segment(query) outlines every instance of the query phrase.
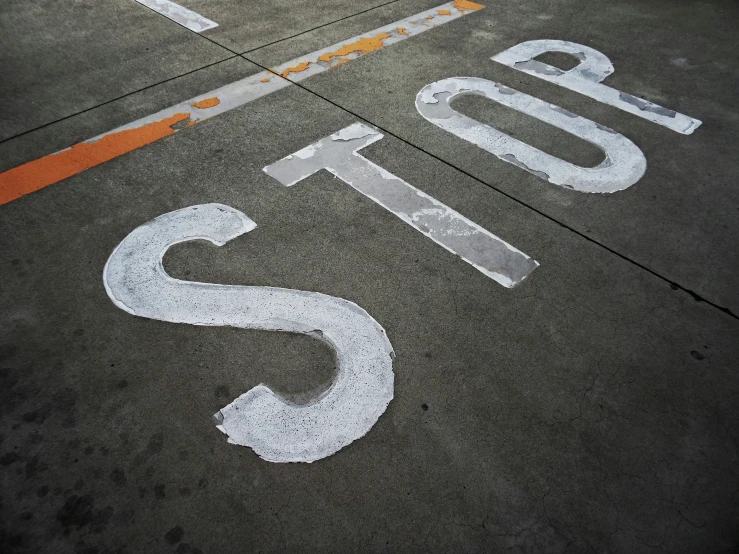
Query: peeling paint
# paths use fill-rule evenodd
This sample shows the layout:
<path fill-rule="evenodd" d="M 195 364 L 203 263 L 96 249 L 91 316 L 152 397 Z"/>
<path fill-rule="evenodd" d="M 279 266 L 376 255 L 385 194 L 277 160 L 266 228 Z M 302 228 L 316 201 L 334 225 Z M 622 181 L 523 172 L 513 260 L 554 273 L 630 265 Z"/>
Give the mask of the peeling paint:
<path fill-rule="evenodd" d="M 0 204 L 5 204 L 23 196 L 110 160 L 167 136 L 174 134 L 173 126 L 190 118 L 190 113 L 175 113 L 169 117 L 134 128 L 111 133 L 97 139 L 77 144 L 67 149 L 24 164 L 0 174 Z"/>
<path fill-rule="evenodd" d="M 557 76 L 562 75 L 566 72 L 556 67 L 551 66 L 535 60 L 528 60 L 521 62 L 517 62 L 514 64 L 514 68 L 529 73 L 536 73 L 546 75 L 553 75 Z"/>
<path fill-rule="evenodd" d="M 446 9 L 439 9 L 437 13 L 442 16 L 447 16 L 451 15 L 451 11 Z"/>
<path fill-rule="evenodd" d="M 677 116 L 677 112 L 662 107 L 645 100 L 636 97 L 626 93 L 620 92 L 619 97 L 624 102 L 631 104 L 643 111 L 646 111 L 673 119 Z"/>
<path fill-rule="evenodd" d="M 442 24 L 452 21 L 464 15 L 463 10 L 455 8 L 453 3 L 449 2 L 342 42 L 284 63 L 272 70 L 259 72 L 182 103 L 170 107 L 88 140 L 81 144 L 96 142 L 106 136 L 160 122 L 182 113 L 192 113 L 192 122 L 199 122 L 220 114 L 287 87 L 295 83 L 352 60 L 356 53 L 342 59 L 337 63 L 323 62 L 318 59 L 322 56 L 337 52 L 353 44 L 362 43 L 366 39 L 376 39 L 383 34 L 390 37 L 381 40 L 381 47 L 386 47 L 427 31 L 429 27 L 418 22 L 441 9 L 449 9 L 452 15 L 438 19 Z M 30 164 L 32 168 L 48 163 L 41 161 L 56 155 L 51 155 L 10 170 L 0 173 L 0 189 L 7 191 L 0 193 L 0 205 L 76 174 L 90 166 L 77 163 L 75 172 L 48 172 L 43 178 L 38 175 L 29 184 L 16 176 L 28 170 L 19 170 Z M 213 96 L 221 100 L 218 105 L 202 110 L 192 105 Z M 171 133 L 160 135 L 160 139 Z M 280 75 L 284 78 L 274 78 Z M 179 128 L 172 129 L 178 132 Z"/>
<path fill-rule="evenodd" d="M 329 389 L 306 404 L 289 403 L 263 384 L 254 387 L 217 412 L 218 429 L 227 435 L 229 443 L 250 447 L 263 459 L 273 462 L 312 462 L 329 456 L 363 436 L 372 428 L 393 398 L 394 378 L 392 367 L 393 351 L 384 329 L 362 308 L 349 301 L 319 293 L 261 286 L 238 286 L 184 281 L 170 277 L 163 268 L 162 259 L 171 245 L 201 239 L 220 246 L 254 229 L 257 225 L 242 212 L 221 204 L 203 204 L 167 213 L 135 229 L 116 248 L 105 265 L 103 280 L 107 294 L 117 307 L 136 316 L 167 322 L 204 326 L 222 326 L 308 334 L 328 344 L 335 352 L 338 374 Z"/>
<path fill-rule="evenodd" d="M 381 33 L 374 37 L 364 38 L 348 44 L 344 45 L 336 51 L 320 55 L 318 60 L 326 62 L 330 62 L 333 57 L 341 57 L 353 53 L 359 54 L 360 56 L 379 49 L 383 47 L 383 40 L 390 38 L 391 34 L 389 33 Z"/>
<path fill-rule="evenodd" d="M 663 107 L 600 83 L 614 72 L 614 67 L 608 58 L 600 52 L 590 47 L 567 41 L 557 40 L 533 40 L 518 44 L 493 57 L 492 60 L 582 94 L 603 103 L 617 108 L 668 128 L 682 134 L 690 134 L 701 125 L 701 121 Z M 574 55 L 581 63 L 568 71 L 563 70 L 533 59 L 547 52 L 561 52 Z"/>
<path fill-rule="evenodd" d="M 453 4 L 454 8 L 460 11 L 476 11 L 485 7 L 480 4 L 473 2 L 469 0 L 454 0 Z"/>
<path fill-rule="evenodd" d="M 306 62 L 302 62 L 292 67 L 288 67 L 279 74 L 285 78 L 292 73 L 298 73 L 307 70 L 310 66 L 312 62 L 308 61 Z"/>
<path fill-rule="evenodd" d="M 191 104 L 193 107 L 201 109 L 206 109 L 214 107 L 220 104 L 220 100 L 216 97 L 213 97 L 195 102 Z"/>
<path fill-rule="evenodd" d="M 435 82 L 423 88 L 417 95 L 416 106 L 421 115 L 435 125 L 551 183 L 582 192 L 595 193 L 613 192 L 625 189 L 637 182 L 643 175 L 646 169 L 646 160 L 641 150 L 626 137 L 609 129 L 605 130 L 595 122 L 526 94 L 485 79 L 466 77 L 456 77 Z M 549 154 L 458 112 L 451 107 L 451 101 L 456 97 L 470 94 L 481 95 L 493 101 L 548 123 L 596 146 L 604 152 L 605 160 L 595 168 L 580 167 Z"/>
<path fill-rule="evenodd" d="M 449 2 L 380 28 L 372 32 L 355 37 L 337 45 L 332 46 L 283 64 L 274 69 L 275 73 L 280 74 L 300 63 L 310 62 L 309 66 L 301 66 L 304 70 L 288 72 L 290 80 L 296 82 L 317 74 L 323 71 L 343 65 L 342 59 L 354 59 L 428 30 L 433 27 L 427 23 L 428 18 L 435 18 L 440 10 L 449 11 L 450 15 L 436 18 L 441 23 L 446 23 L 461 17 L 467 11 L 474 9 L 480 9 L 484 6 L 470 2 L 462 2 L 462 9 L 456 8 L 453 2 Z"/>
<path fill-rule="evenodd" d="M 325 169 L 405 222 L 450 252 L 460 257 L 484 274 L 507 288 L 520 284 L 539 264 L 524 253 L 442 203 L 360 155 L 359 150 L 382 139 L 383 135 L 367 125 L 356 123 L 264 168 L 265 172 L 286 186 L 292 186 L 318 171 Z"/>
<path fill-rule="evenodd" d="M 341 58 L 338 62 L 333 64 L 330 68 L 333 69 L 338 67 L 352 60 L 352 58 Z"/>
<path fill-rule="evenodd" d="M 555 105 L 551 104 L 550 103 L 549 107 L 553 110 L 566 116 L 574 119 L 579 117 L 578 115 L 565 109 Z"/>
<path fill-rule="evenodd" d="M 524 163 L 517 159 L 515 155 L 511 154 L 505 154 L 500 156 L 501 159 L 519 167 L 524 170 L 537 176 L 546 181 L 549 181 L 550 178 L 548 174 L 542 171 L 538 171 L 533 169 L 529 167 Z M 566 185 L 563 185 L 569 188 L 573 188 Z"/>
<path fill-rule="evenodd" d="M 139 3 L 196 33 L 200 33 L 218 26 L 218 24 L 206 18 L 195 12 L 177 4 L 169 0 L 135 0 Z"/>
<path fill-rule="evenodd" d="M 501 84 L 497 83 L 496 82 L 494 86 L 495 86 L 501 94 L 510 95 L 515 95 L 517 91 L 516 90 Z"/>

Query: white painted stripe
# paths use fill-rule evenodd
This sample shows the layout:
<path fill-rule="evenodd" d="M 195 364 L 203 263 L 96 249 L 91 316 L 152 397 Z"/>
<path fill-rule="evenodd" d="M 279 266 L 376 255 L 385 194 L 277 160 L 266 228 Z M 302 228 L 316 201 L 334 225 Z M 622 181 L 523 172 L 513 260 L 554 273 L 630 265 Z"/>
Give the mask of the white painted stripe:
<path fill-rule="evenodd" d="M 601 102 L 663 126 L 679 133 L 689 135 L 701 125 L 701 121 L 602 84 L 601 81 L 614 72 L 614 67 L 608 58 L 600 52 L 590 47 L 563 40 L 533 40 L 516 45 L 490 59 L 525 73 L 574 91 Z M 578 65 L 567 71 L 536 60 L 536 57 L 549 52 L 562 52 L 570 54 L 581 61 Z"/>
<path fill-rule="evenodd" d="M 484 274 L 507 288 L 515 286 L 528 276 L 539 264 L 527 255 L 449 207 L 362 156 L 358 151 L 381 139 L 383 135 L 374 129 L 361 123 L 355 123 L 326 138 L 296 152 L 264 168 L 265 172 L 286 186 L 292 186 L 324 168 L 450 252 L 460 257 Z"/>
<path fill-rule="evenodd" d="M 195 12 L 177 4 L 169 0 L 135 0 L 139 3 L 151 9 L 194 32 L 199 33 L 217 27 L 218 24 L 202 16 Z"/>
<path fill-rule="evenodd" d="M 308 334 L 325 342 L 335 351 L 338 374 L 329 389 L 306 404 L 288 403 L 263 384 L 252 388 L 216 413 L 218 428 L 228 436 L 229 443 L 251 447 L 261 458 L 273 462 L 311 462 L 327 457 L 366 434 L 384 412 L 392 399 L 394 390 L 393 351 L 384 329 L 362 308 L 347 300 L 315 292 L 260 286 L 240 286 L 184 281 L 170 277 L 163 268 L 162 260 L 169 246 L 201 238 L 219 246 L 253 230 L 257 225 L 240 211 L 222 204 L 202 204 L 167 213 L 135 229 L 117 246 L 105 265 L 103 280 L 108 296 L 118 308 L 137 316 L 162 321 L 203 326 L 224 326 Z"/>
<path fill-rule="evenodd" d="M 107 135 L 125 130 L 139 127 L 169 118 L 178 113 L 188 113 L 190 122 L 198 122 L 226 112 L 312 76 L 328 70 L 359 57 L 362 53 L 354 52 L 333 58 L 328 63 L 318 58 L 340 51 L 369 39 L 377 39 L 381 42 L 380 48 L 394 44 L 427 31 L 437 26 L 455 20 L 469 11 L 455 8 L 453 1 L 432 9 L 413 15 L 372 31 L 359 35 L 325 48 L 286 62 L 269 71 L 263 71 L 206 93 L 87 140 L 87 143 L 95 142 Z M 220 103 L 210 108 L 201 109 L 194 106 L 198 103 L 216 97 Z M 184 124 L 173 129 L 176 132 L 187 126 Z M 307 68 L 302 71 L 294 70 L 303 66 Z M 439 12 L 449 12 L 449 15 L 439 15 Z M 383 39 L 378 39 L 382 35 L 389 35 Z"/>
<path fill-rule="evenodd" d="M 406 39 L 485 7 L 468 0 L 455 0 L 334 45 L 282 64 L 273 70 L 263 71 L 135 121 L 58 152 L 44 156 L 15 168 L 0 173 L 0 205 L 9 202 L 163 138 L 199 122 L 245 104 L 311 76 L 339 66 L 362 55 Z"/>

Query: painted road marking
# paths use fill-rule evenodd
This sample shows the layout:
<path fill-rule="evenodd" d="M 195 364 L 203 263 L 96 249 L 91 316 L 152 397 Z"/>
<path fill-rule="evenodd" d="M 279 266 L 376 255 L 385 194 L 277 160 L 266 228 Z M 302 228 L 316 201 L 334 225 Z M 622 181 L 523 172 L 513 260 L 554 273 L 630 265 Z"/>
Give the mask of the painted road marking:
<path fill-rule="evenodd" d="M 637 182 L 643 175 L 646 169 L 646 160 L 641 150 L 625 136 L 595 122 L 526 94 L 486 79 L 467 77 L 455 77 L 441 80 L 423 87 L 416 97 L 416 107 L 421 115 L 435 125 L 551 183 L 582 192 L 595 193 L 614 192 L 625 189 Z M 479 95 L 550 124 L 595 145 L 605 153 L 605 160 L 593 168 L 580 167 L 551 155 L 454 110 L 449 103 L 456 97 L 470 94 Z"/>
<path fill-rule="evenodd" d="M 360 155 L 359 150 L 383 138 L 381 133 L 361 123 L 355 123 L 328 137 L 264 168 L 265 172 L 287 186 L 292 186 L 324 168 L 355 189 L 391 212 L 442 247 L 456 255 L 505 287 L 511 288 L 527 277 L 540 264 L 522 252 L 447 206 Z"/>
<path fill-rule="evenodd" d="M 217 413 L 218 428 L 228 436 L 231 443 L 250 447 L 263 459 L 273 462 L 311 462 L 329 456 L 367 433 L 386 409 L 393 397 L 394 377 L 392 366 L 393 350 L 384 330 L 364 309 L 349 301 L 319 293 L 261 286 L 237 286 L 183 281 L 170 277 L 163 268 L 163 257 L 170 246 L 186 241 L 204 239 L 220 246 L 254 229 L 257 225 L 242 212 L 221 204 L 204 204 L 167 213 L 135 229 L 116 248 L 105 265 L 103 279 L 107 293 L 116 306 L 133 315 L 168 322 L 207 326 L 225 326 L 308 334 L 325 342 L 335 351 L 339 374 L 329 389 L 307 405 L 288 403 L 263 384 L 252 388 Z"/>
<path fill-rule="evenodd" d="M 263 71 L 176 105 L 63 150 L 0 173 L 0 205 L 7 203 L 146 145 L 210 118 L 289 86 L 294 83 L 349 62 L 363 55 L 396 43 L 483 8 L 483 6 L 467 0 L 454 0 L 430 10 L 425 11 L 296 59 L 287 62 L 269 71 Z M 433 25 L 428 24 L 427 16 L 434 16 Z"/>
<path fill-rule="evenodd" d="M 606 56 L 593 48 L 563 40 L 532 40 L 517 45 L 491 58 L 493 60 L 523 72 L 580 93 L 598 101 L 617 108 L 686 135 L 690 134 L 701 125 L 701 121 L 662 107 L 653 103 L 601 84 L 601 81 L 614 72 L 614 67 Z M 565 71 L 533 59 L 546 52 L 562 52 L 570 54 L 580 60 L 580 64 L 570 70 Z"/>
<path fill-rule="evenodd" d="M 218 24 L 202 16 L 195 12 L 177 4 L 169 0 L 135 0 L 139 3 L 183 26 L 194 32 L 199 33 L 217 27 Z"/>

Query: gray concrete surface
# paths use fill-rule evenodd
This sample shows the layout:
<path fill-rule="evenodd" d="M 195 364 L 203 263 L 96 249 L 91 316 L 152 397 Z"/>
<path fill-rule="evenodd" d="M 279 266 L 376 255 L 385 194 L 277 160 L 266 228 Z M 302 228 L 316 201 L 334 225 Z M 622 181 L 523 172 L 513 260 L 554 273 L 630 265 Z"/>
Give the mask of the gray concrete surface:
<path fill-rule="evenodd" d="M 378 0 L 355 2 L 328 0 L 282 0 L 267 2 L 256 0 L 220 0 L 205 3 L 199 0 L 187 0 L 178 3 L 218 23 L 218 27 L 207 31 L 203 34 L 217 43 L 237 52 L 242 53 L 344 19 L 379 6 L 396 3 L 392 0 Z"/>
<path fill-rule="evenodd" d="M 61 2 L 48 1 L 28 2 L 10 0 L 3 3 L 0 14 L 0 35 L 3 39 L 0 54 L 2 108 L 0 108 L 0 141 L 163 81 L 203 67 L 233 55 L 227 50 L 148 10 L 132 0 L 108 0 Z"/>
<path fill-rule="evenodd" d="M 645 2 L 566 2 L 529 1 L 508 5 L 493 2 L 479 12 L 334 71 L 306 81 L 301 85 L 450 163 L 502 191 L 696 293 L 700 297 L 739 314 L 739 252 L 735 238 L 739 230 L 739 197 L 735 183 L 739 165 L 734 146 L 739 120 L 735 93 L 739 84 L 739 61 L 736 34 L 737 6 L 728 2 L 689 3 L 685 2 Z M 428 123 L 414 108 L 415 95 L 428 83 L 454 76 L 480 77 L 505 84 L 608 126 L 630 138 L 643 150 L 648 162 L 647 175 L 630 189 L 611 195 L 586 195 L 551 185 Z M 616 70 L 604 83 L 704 121 L 703 125 L 691 136 L 684 136 L 591 99 L 493 62 L 489 58 L 520 42 L 541 38 L 555 38 L 584 44 L 607 54 Z M 561 158 L 585 166 L 595 165 L 604 158 L 596 148 L 546 124 L 478 97 L 458 100 L 457 109 Z M 373 25 L 366 14 L 338 25 L 326 27 L 294 41 L 287 41 L 250 53 L 247 58 L 267 67 L 321 44 L 329 44 Z M 382 22 L 395 20 L 406 5 L 382 7 Z M 425 0 L 412 5 L 426 8 L 435 4 Z"/>
<path fill-rule="evenodd" d="M 718 304 L 735 299 L 735 162 L 729 150 L 736 133 L 736 101 L 729 93 L 737 65 L 700 64 L 714 96 L 668 69 L 662 50 L 645 53 L 637 22 L 667 13 L 667 2 L 620 3 L 621 8 L 525 1 L 487 9 L 303 82 L 265 97 L 0 207 L 0 464 L 0 550 L 11 552 L 732 552 L 739 546 L 737 318 L 685 292 L 692 289 Z M 335 372 L 330 349 L 311 338 L 279 333 L 178 325 L 134 317 L 112 305 L 102 284 L 102 269 L 113 248 L 134 228 L 168 211 L 208 201 L 234 206 L 257 222 L 256 230 L 221 247 L 197 241 L 173 247 L 163 264 L 177 278 L 215 283 L 276 286 L 321 292 L 357 302 L 385 328 L 395 350 L 395 398 L 369 434 L 331 457 L 309 464 L 269 464 L 217 432 L 210 414 L 261 381 L 297 401 L 328 388 Z M 648 174 L 630 190 L 607 197 L 572 196 L 445 134 L 418 116 L 412 102 L 420 87 L 439 78 L 467 74 L 497 79 L 621 130 L 639 144 L 649 160 Z M 392 131 L 363 155 L 513 244 L 542 264 L 514 290 L 502 287 L 324 171 L 288 189 L 265 174 L 261 168 L 359 120 L 339 104 Z M 585 39 L 575 33 L 577 13 L 589 13 L 588 32 L 617 65 L 612 84 L 645 96 L 705 121 L 695 134 L 687 138 L 519 75 L 487 59 L 508 46 L 529 38 Z M 260 70 L 259 66 L 235 57 L 0 144 L 0 172 Z M 404 0 L 248 56 L 262 66 L 275 64 L 436 5 Z M 683 34 L 701 31 L 707 52 L 729 50 L 721 29 L 737 11 L 726 2 L 680 4 L 648 37 L 678 51 L 688 46 Z M 532 123 L 470 102 L 468 113 L 492 118 L 541 147 L 584 164 L 593 159 Z M 337 2 L 337 9 L 360 11 L 358 3 Z M 706 171 L 720 177 L 695 182 Z"/>

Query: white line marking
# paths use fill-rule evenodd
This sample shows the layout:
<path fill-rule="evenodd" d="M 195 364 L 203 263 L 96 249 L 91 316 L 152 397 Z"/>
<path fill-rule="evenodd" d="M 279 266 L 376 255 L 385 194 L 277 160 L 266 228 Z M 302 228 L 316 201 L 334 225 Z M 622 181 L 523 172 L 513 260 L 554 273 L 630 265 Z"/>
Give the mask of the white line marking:
<path fill-rule="evenodd" d="M 393 398 L 394 378 L 392 367 L 393 350 L 384 330 L 366 311 L 352 302 L 320 293 L 260 286 L 239 286 L 183 281 L 170 277 L 163 268 L 162 259 L 171 245 L 201 238 L 219 246 L 254 229 L 257 225 L 242 212 L 221 204 L 203 204 L 167 213 L 135 229 L 116 248 L 106 263 L 103 278 L 107 293 L 116 306 L 136 316 L 169 322 L 206 326 L 226 326 L 307 334 L 326 342 L 335 351 L 338 374 L 330 389 L 304 406 L 288 403 L 263 384 L 251 389 L 215 414 L 219 422 L 218 428 L 228 436 L 228 442 L 250 447 L 263 459 L 273 462 L 312 462 L 329 456 L 368 433 Z"/>
<path fill-rule="evenodd" d="M 551 183 L 582 192 L 595 193 L 611 193 L 628 188 L 639 180 L 645 172 L 647 162 L 641 150 L 629 139 L 613 130 L 552 104 L 489 80 L 469 77 L 457 77 L 440 80 L 425 86 L 416 96 L 416 108 L 422 116 L 435 125 L 475 145 L 505 161 L 521 168 Z M 479 95 L 550 124 L 595 145 L 605 153 L 605 160 L 594 168 L 580 167 L 545 152 L 458 112 L 451 107 L 451 101 L 456 97 L 470 94 Z"/>
<path fill-rule="evenodd" d="M 194 32 L 199 33 L 217 27 L 218 24 L 202 16 L 195 12 L 177 4 L 169 0 L 135 0 L 139 3 L 151 9 Z"/>
<path fill-rule="evenodd" d="M 490 59 L 520 71 L 582 94 L 603 103 L 617 108 L 668 128 L 679 133 L 689 135 L 701 125 L 701 121 L 602 84 L 601 81 L 614 72 L 614 67 L 606 56 L 593 48 L 563 40 L 533 40 L 516 45 Z M 570 54 L 580 60 L 580 64 L 569 70 L 565 71 L 534 59 L 545 52 L 562 52 Z"/>
<path fill-rule="evenodd" d="M 84 142 L 95 142 L 107 135 L 125 130 L 139 127 L 168 118 L 179 113 L 189 113 L 191 122 L 200 122 L 238 107 L 322 72 L 342 64 L 342 59 L 346 58 L 350 61 L 361 55 L 355 52 L 349 54 L 340 59 L 332 58 L 330 62 L 324 62 L 318 58 L 341 50 L 348 45 L 354 44 L 366 39 L 373 39 L 381 35 L 390 35 L 381 40 L 383 47 L 396 43 L 434 28 L 428 22 L 428 17 L 442 11 L 449 11 L 450 15 L 438 16 L 438 25 L 457 19 L 468 12 L 454 8 L 454 2 L 450 2 L 414 15 L 323 49 L 289 61 L 278 66 L 271 71 L 263 71 L 239 80 L 97 136 Z M 220 102 L 213 107 L 201 109 L 193 105 L 212 98 L 217 98 Z M 183 125 L 173 129 L 176 132 L 187 126 Z M 298 71 L 294 69 L 304 66 L 306 70 Z M 278 77 L 285 73 L 285 78 Z"/>
<path fill-rule="evenodd" d="M 455 0 L 329 47 L 285 63 L 270 71 L 263 71 L 102 134 L 66 149 L 37 159 L 0 173 L 0 204 L 6 203 L 65 179 L 177 132 L 199 122 L 243 105 L 309 77 L 351 61 L 360 56 L 419 34 L 484 7 L 469 0 Z"/>
<path fill-rule="evenodd" d="M 286 186 L 291 186 L 322 169 L 327 170 L 358 191 L 374 201 L 447 250 L 461 258 L 487 276 L 507 288 L 515 286 L 528 276 L 539 264 L 524 253 L 437 200 L 362 156 L 359 150 L 381 139 L 383 135 L 367 125 L 356 123 L 328 137 L 264 168 L 265 172 Z"/>

